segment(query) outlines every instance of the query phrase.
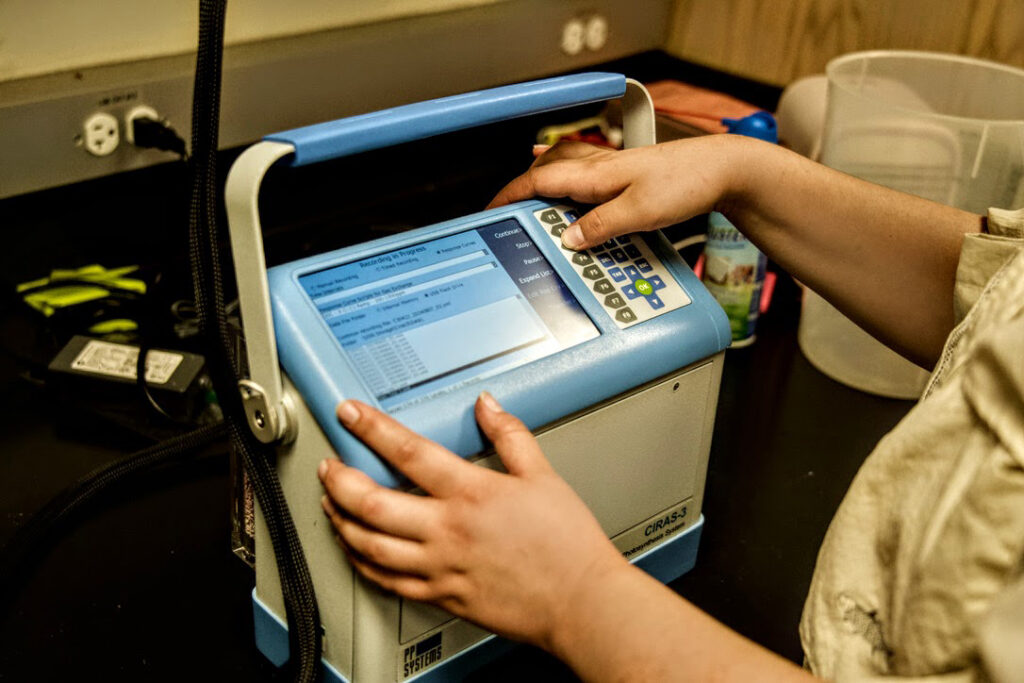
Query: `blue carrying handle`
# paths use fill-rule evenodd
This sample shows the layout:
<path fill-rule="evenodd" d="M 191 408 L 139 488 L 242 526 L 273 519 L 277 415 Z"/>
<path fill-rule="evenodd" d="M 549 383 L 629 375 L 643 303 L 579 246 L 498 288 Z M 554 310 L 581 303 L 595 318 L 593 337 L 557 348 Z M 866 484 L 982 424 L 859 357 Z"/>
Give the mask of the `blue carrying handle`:
<path fill-rule="evenodd" d="M 290 163 L 294 166 L 300 166 L 509 119 L 622 97 L 626 89 L 626 79 L 623 75 L 607 73 L 585 73 L 506 86 L 406 105 L 371 113 L 354 116 L 268 135 L 263 140 L 291 144 L 295 151 Z"/>

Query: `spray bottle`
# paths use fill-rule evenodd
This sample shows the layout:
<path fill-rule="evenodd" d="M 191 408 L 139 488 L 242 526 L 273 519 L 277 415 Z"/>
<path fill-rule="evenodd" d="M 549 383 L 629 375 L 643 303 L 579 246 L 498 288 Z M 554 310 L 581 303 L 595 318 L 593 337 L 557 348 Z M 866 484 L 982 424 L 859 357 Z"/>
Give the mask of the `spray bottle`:
<path fill-rule="evenodd" d="M 720 213 L 709 213 L 707 241 L 704 252 L 703 282 L 727 314 L 732 334 L 732 348 L 750 345 L 755 339 L 754 332 L 759 312 L 767 260 L 765 255 L 752 244 Z M 774 117 L 768 112 L 761 111 L 739 119 L 722 119 L 729 132 L 777 143 L 777 131 Z"/>

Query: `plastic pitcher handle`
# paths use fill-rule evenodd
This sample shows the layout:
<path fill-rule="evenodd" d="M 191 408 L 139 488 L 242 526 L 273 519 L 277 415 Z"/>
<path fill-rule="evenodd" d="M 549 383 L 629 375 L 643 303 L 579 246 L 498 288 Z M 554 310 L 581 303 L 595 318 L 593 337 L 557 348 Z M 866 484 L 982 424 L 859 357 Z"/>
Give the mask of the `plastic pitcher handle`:
<path fill-rule="evenodd" d="M 295 148 L 290 165 L 300 166 L 505 120 L 585 104 L 623 97 L 626 91 L 626 78 L 620 74 L 602 73 L 585 73 L 512 85 L 420 102 L 267 135 L 263 140 L 288 144 Z"/>

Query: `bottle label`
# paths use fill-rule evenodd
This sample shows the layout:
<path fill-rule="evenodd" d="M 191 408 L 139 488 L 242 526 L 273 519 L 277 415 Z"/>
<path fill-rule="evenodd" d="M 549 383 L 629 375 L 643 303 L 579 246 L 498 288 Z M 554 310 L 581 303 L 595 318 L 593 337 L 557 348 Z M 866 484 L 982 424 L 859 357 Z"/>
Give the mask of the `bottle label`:
<path fill-rule="evenodd" d="M 709 217 L 708 239 L 705 248 L 705 260 L 702 281 L 724 310 L 729 320 L 733 341 L 745 340 L 753 335 L 759 311 L 761 292 L 765 275 L 766 257 L 752 244 L 721 214 L 713 211 Z"/>

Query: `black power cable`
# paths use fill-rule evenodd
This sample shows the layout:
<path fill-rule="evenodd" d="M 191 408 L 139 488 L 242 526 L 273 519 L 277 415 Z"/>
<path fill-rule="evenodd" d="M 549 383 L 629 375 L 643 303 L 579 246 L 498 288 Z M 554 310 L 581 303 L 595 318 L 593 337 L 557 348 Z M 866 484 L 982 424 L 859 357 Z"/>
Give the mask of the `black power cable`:
<path fill-rule="evenodd" d="M 132 140 L 135 147 L 155 149 L 177 153 L 182 159 L 187 159 L 186 143 L 168 123 L 144 116 L 133 119 L 129 124 L 132 128 Z"/>
<path fill-rule="evenodd" d="M 237 385 L 242 369 L 242 361 L 236 351 L 236 336 L 225 316 L 224 274 L 222 269 L 218 220 L 217 148 L 226 0 L 199 0 L 199 38 L 193 98 L 191 155 L 192 187 L 189 222 L 189 247 L 197 314 L 202 332 L 206 338 L 212 377 L 224 412 L 232 443 L 245 465 L 266 522 L 278 567 L 287 616 L 290 652 L 289 664 L 294 680 L 303 682 L 319 680 L 322 648 L 318 607 L 305 556 L 276 473 L 273 448 L 258 441 L 250 430 Z"/>
<path fill-rule="evenodd" d="M 322 648 L 318 608 L 308 567 L 275 470 L 273 448 L 258 442 L 250 431 L 236 383 L 243 366 L 235 347 L 236 336 L 225 312 L 224 278 L 219 247 L 217 164 L 219 107 L 226 0 L 200 0 L 198 54 L 194 85 L 189 230 L 189 248 L 197 315 L 201 332 L 206 338 L 211 376 L 225 414 L 225 423 L 203 427 L 145 450 L 84 477 L 54 499 L 22 526 L 4 548 L 0 560 L 0 613 L 5 609 L 29 564 L 26 560 L 41 551 L 52 535 L 99 496 L 135 474 L 164 465 L 187 461 L 205 446 L 228 435 L 244 463 L 266 521 L 279 570 L 288 621 L 290 653 L 289 664 L 294 680 L 304 683 L 320 679 Z M 141 348 L 137 366 L 138 378 L 144 381 L 145 350 Z"/>
<path fill-rule="evenodd" d="M 135 475 L 161 467 L 189 462 L 198 458 L 205 447 L 223 439 L 227 431 L 225 424 L 219 423 L 202 427 L 160 443 L 85 475 L 52 499 L 23 524 L 6 544 L 0 557 L 0 614 L 5 614 L 28 571 L 41 556 L 51 540 L 80 514 L 116 486 L 122 485 Z"/>

